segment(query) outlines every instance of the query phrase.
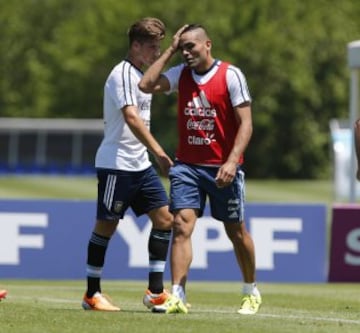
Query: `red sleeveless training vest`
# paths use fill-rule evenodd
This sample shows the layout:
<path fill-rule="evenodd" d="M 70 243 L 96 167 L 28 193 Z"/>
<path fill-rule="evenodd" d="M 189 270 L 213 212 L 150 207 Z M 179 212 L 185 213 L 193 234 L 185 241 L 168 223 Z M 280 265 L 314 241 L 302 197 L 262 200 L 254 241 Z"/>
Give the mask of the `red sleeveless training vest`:
<path fill-rule="evenodd" d="M 177 159 L 185 163 L 209 165 L 221 165 L 226 161 L 233 146 L 238 129 L 238 121 L 236 120 L 226 83 L 226 72 L 229 64 L 222 62 L 214 76 L 207 83 L 198 85 L 192 78 L 190 67 L 184 67 L 180 76 L 178 88 L 179 93 L 178 100 L 178 124 L 179 141 L 176 154 Z M 243 156 L 240 157 L 239 164 L 243 163 Z"/>

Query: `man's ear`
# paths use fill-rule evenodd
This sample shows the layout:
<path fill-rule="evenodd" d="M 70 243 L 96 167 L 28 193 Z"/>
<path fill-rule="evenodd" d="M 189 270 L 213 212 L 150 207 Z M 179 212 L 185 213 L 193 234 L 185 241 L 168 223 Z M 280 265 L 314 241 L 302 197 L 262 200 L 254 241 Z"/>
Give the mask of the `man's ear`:
<path fill-rule="evenodd" d="M 141 45 L 142 44 L 137 41 L 133 41 L 132 45 L 130 46 L 136 50 L 138 50 L 140 47 Z"/>
<path fill-rule="evenodd" d="M 212 44 L 211 40 L 207 40 L 206 42 L 206 46 L 208 50 L 211 50 Z"/>

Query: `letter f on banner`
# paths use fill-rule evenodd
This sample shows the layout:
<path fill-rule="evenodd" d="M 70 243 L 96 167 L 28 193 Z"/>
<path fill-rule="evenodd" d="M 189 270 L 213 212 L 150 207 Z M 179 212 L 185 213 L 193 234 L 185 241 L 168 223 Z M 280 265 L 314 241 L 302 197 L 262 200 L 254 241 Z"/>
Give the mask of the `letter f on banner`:
<path fill-rule="evenodd" d="M 302 230 L 302 220 L 298 218 L 250 218 L 251 233 L 256 247 L 256 264 L 258 269 L 262 269 L 273 270 L 275 267 L 274 258 L 275 254 L 297 254 L 299 250 L 298 241 L 297 239 L 281 239 L 275 238 L 275 233 L 279 235 L 279 234 L 287 232 L 293 232 L 300 233 Z"/>
<path fill-rule="evenodd" d="M 40 249 L 44 247 L 44 239 L 43 235 L 27 234 L 23 236 L 20 232 L 21 227 L 47 227 L 48 219 L 47 214 L 39 213 L 0 213 L 0 264 L 17 265 L 20 263 L 20 248 L 35 248 Z"/>

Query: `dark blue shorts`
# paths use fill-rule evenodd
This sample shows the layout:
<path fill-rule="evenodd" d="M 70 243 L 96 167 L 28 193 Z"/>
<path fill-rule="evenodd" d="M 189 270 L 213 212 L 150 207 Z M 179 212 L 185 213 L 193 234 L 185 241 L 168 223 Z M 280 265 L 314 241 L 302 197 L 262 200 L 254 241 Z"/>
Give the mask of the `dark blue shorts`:
<path fill-rule="evenodd" d="M 131 207 L 134 212 L 137 216 L 148 213 L 153 209 L 159 208 L 168 205 L 168 197 L 164 187 L 161 182 L 160 178 L 152 166 L 145 170 L 137 172 L 133 172 L 117 170 L 103 169 L 97 169 L 98 187 L 97 212 L 97 219 L 112 221 L 122 219 L 127 209 Z"/>
<path fill-rule="evenodd" d="M 169 176 L 171 185 L 170 192 L 170 211 L 174 212 L 175 210 L 190 208 L 199 210 L 199 217 L 202 216 L 207 197 L 209 198 L 211 212 L 211 216 L 216 219 L 225 222 L 240 222 L 244 220 L 244 200 L 245 193 L 244 174 L 239 165 L 233 184 L 227 187 L 221 188 L 216 187 L 215 178 L 219 167 L 209 167 L 185 164 L 177 161 L 170 170 Z"/>

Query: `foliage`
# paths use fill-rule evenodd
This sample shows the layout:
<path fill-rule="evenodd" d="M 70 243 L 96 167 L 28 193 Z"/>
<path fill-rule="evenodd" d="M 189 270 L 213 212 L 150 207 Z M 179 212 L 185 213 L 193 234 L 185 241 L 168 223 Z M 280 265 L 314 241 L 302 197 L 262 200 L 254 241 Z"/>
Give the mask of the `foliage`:
<path fill-rule="evenodd" d="M 324 178 L 330 175 L 330 147 L 329 120 L 333 118 L 346 118 L 348 111 L 349 72 L 346 62 L 346 44 L 358 38 L 360 27 L 360 3 L 350 0 L 337 1 L 333 0 L 304 1 L 288 0 L 235 0 L 230 2 L 177 0 L 132 1 L 104 0 L 16 0 L 0 1 L 0 117 L 49 117 L 100 118 L 102 114 L 102 90 L 105 79 L 112 67 L 126 55 L 127 43 L 126 30 L 133 21 L 143 16 L 158 16 L 168 25 L 168 33 L 164 46 L 169 42 L 173 33 L 184 23 L 200 21 L 206 26 L 213 41 L 213 54 L 217 57 L 232 62 L 241 68 L 247 77 L 253 100 L 254 135 L 246 155 L 246 171 L 250 177 L 303 178 Z M 154 99 L 153 132 L 168 151 L 173 155 L 176 145 L 176 130 L 175 97 L 157 96 Z"/>

